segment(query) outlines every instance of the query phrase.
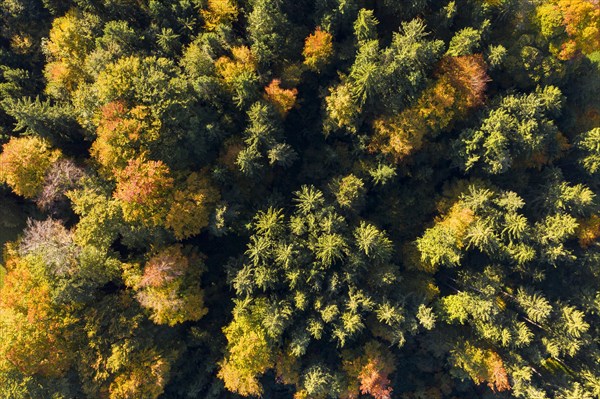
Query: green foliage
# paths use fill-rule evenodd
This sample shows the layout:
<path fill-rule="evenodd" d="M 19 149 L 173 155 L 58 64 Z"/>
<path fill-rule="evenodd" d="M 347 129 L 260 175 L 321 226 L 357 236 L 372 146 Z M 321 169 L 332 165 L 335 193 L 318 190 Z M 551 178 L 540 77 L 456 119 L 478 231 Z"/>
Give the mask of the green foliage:
<path fill-rule="evenodd" d="M 577 146 L 586 156 L 581 157 L 579 161 L 583 168 L 590 174 L 596 174 L 600 169 L 600 128 L 596 128 L 580 135 Z"/>
<path fill-rule="evenodd" d="M 450 40 L 448 51 L 447 49 L 447 54 L 451 56 L 460 56 L 465 55 L 472 54 L 479 48 L 480 44 L 481 36 L 481 32 L 475 29 L 471 28 L 465 28 L 455 34 L 455 36 Z"/>
<path fill-rule="evenodd" d="M 591 399 L 600 396 L 600 274 L 599 151 L 600 107 L 597 100 L 600 9 L 596 0 L 553 0 L 529 2 L 502 0 L 427 1 L 292 0 L 0 0 L 0 234 L 4 259 L 0 269 L 0 398 L 123 399 L 262 397 L 268 399 L 446 398 Z"/>
<path fill-rule="evenodd" d="M 478 128 L 467 129 L 462 132 L 460 137 L 456 142 L 456 146 L 459 153 L 458 162 L 463 169 L 468 171 L 477 165 L 490 174 L 504 173 L 515 164 L 524 166 L 539 167 L 560 155 L 561 147 L 560 137 L 558 129 L 550 117 L 560 110 L 561 104 L 561 93 L 556 87 L 539 88 L 534 92 L 527 95 L 516 96 L 512 95 L 502 98 L 499 105 L 489 111 Z"/>

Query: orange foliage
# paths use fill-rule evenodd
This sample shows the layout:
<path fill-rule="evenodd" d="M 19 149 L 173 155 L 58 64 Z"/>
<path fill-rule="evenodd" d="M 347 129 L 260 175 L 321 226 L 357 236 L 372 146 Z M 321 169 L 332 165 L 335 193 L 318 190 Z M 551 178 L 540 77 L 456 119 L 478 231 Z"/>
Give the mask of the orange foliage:
<path fill-rule="evenodd" d="M 571 40 L 572 46 L 587 54 L 600 50 L 600 6 L 598 1 L 570 0 L 558 0 L 558 6 L 563 16 L 565 29 Z"/>
<path fill-rule="evenodd" d="M 374 359 L 369 361 L 365 367 L 361 371 L 359 375 L 360 383 L 360 390 L 362 394 L 369 394 L 376 399 L 390 399 L 392 390 L 393 390 L 390 386 L 390 381 L 386 372 L 382 368 L 378 359 Z"/>
<path fill-rule="evenodd" d="M 152 287 L 156 288 L 167 284 L 184 275 L 189 267 L 189 260 L 181 252 L 181 246 L 177 245 L 163 250 L 149 260 L 144 269 L 143 275 L 137 286 L 142 288 L 147 287 Z"/>
<path fill-rule="evenodd" d="M 50 377 L 60 376 L 68 369 L 73 358 L 68 339 L 70 319 L 59 314 L 57 309 L 53 308 L 49 284 L 41 278 L 38 261 L 30 258 L 19 258 L 14 252 L 7 261 L 6 267 L 8 271 L 3 280 L 3 284 L 0 289 L 0 329 L 2 336 L 0 343 L 0 373 L 15 368 L 27 375 L 38 374 Z"/>
<path fill-rule="evenodd" d="M 600 4 L 594 0 L 553 0 L 541 4 L 537 9 L 537 16 L 540 22 L 542 34 L 552 40 L 550 50 L 563 60 L 571 59 L 579 52 L 590 54 L 600 49 Z"/>
<path fill-rule="evenodd" d="M 121 204 L 125 220 L 130 221 L 139 221 L 145 224 L 156 225 L 162 224 L 165 214 L 169 210 L 168 202 L 170 198 L 174 182 L 169 169 L 162 161 L 146 161 L 143 157 L 130 160 L 127 166 L 123 171 L 116 171 L 117 185 L 113 195 Z"/>
<path fill-rule="evenodd" d="M 330 60 L 333 54 L 333 50 L 332 35 L 328 32 L 324 31 L 318 26 L 314 32 L 306 38 L 303 53 L 305 59 L 304 64 L 316 71 L 322 69 Z"/>
<path fill-rule="evenodd" d="M 91 154 L 101 165 L 104 173 L 110 176 L 114 169 L 123 169 L 127 164 L 129 160 L 139 155 L 148 144 L 158 138 L 158 124 L 149 120 L 149 113 L 147 107 L 141 106 L 128 110 L 123 102 L 116 101 L 109 103 L 102 107 L 98 122 L 97 137 L 92 145 Z"/>
<path fill-rule="evenodd" d="M 390 386 L 390 381 L 388 377 L 395 369 L 393 355 L 385 349 L 383 345 L 376 341 L 371 341 L 366 343 L 361 356 L 353 356 L 349 353 L 344 354 L 343 368 L 350 378 L 350 384 L 345 389 L 342 397 L 350 399 L 354 399 L 359 396 L 359 392 L 364 395 L 368 394 L 377 399 L 390 399 L 393 390 Z"/>
<path fill-rule="evenodd" d="M 491 352 L 488 357 L 486 361 L 489 372 L 487 380 L 488 381 L 488 385 L 492 390 L 500 392 L 510 390 L 511 386 L 508 379 L 508 375 L 504 367 L 504 363 L 498 354 L 494 352 Z"/>
<path fill-rule="evenodd" d="M 265 96 L 266 100 L 272 103 L 276 108 L 281 115 L 284 116 L 292 109 L 295 103 L 297 94 L 298 93 L 297 89 L 284 89 L 280 87 L 281 80 L 275 78 L 265 89 Z"/>
<path fill-rule="evenodd" d="M 158 324 L 167 324 L 171 326 L 187 321 L 197 321 L 206 314 L 207 310 L 204 306 L 203 293 L 200 287 L 200 275 L 202 264 L 198 255 L 194 254 L 187 256 L 183 254 L 181 245 L 175 245 L 164 249 L 150 259 L 146 265 L 142 275 L 131 278 L 126 278 L 127 283 L 133 286 L 138 291 L 137 298 L 141 305 L 152 312 L 151 319 Z"/>
<path fill-rule="evenodd" d="M 595 242 L 600 236 L 600 216 L 596 215 L 592 215 L 589 219 L 580 220 L 578 221 L 577 236 L 579 240 L 579 244 L 582 248 L 586 248 Z"/>
<path fill-rule="evenodd" d="M 156 198 L 163 198 L 163 193 L 171 188 L 173 184 L 173 179 L 169 176 L 169 168 L 161 161 L 146 161 L 139 158 L 131 160 L 128 165 L 123 171 L 119 173 L 117 186 L 114 197 L 122 201 L 129 203 L 143 204 Z"/>
<path fill-rule="evenodd" d="M 481 384 L 487 382 L 488 387 L 494 391 L 500 392 L 510 390 L 511 386 L 509 382 L 508 375 L 501 357 L 493 350 L 477 348 L 467 343 L 462 348 L 454 352 L 454 359 L 457 366 L 461 368 L 469 374 L 475 383 Z"/>
<path fill-rule="evenodd" d="M 486 66 L 481 54 L 452 57 L 444 57 L 440 62 L 438 69 L 438 78 L 436 82 L 424 90 L 416 104 L 393 116 L 384 116 L 375 120 L 373 126 L 375 133 L 369 146 L 370 151 L 389 154 L 398 162 L 423 146 L 426 136 L 435 136 L 444 130 L 450 128 L 455 121 L 465 118 L 471 109 L 483 103 L 485 87 L 489 79 L 486 73 Z"/>

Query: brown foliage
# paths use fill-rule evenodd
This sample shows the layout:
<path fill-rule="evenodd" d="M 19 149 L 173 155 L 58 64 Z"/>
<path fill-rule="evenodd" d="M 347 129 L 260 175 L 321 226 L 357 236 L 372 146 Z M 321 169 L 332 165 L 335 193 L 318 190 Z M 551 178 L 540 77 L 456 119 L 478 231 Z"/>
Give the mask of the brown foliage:
<path fill-rule="evenodd" d="M 342 397 L 349 398 L 358 398 L 360 393 L 364 395 L 370 395 L 376 399 L 390 399 L 393 389 L 390 385 L 389 375 L 395 370 L 394 364 L 395 360 L 392 354 L 388 351 L 378 341 L 371 341 L 366 343 L 360 356 L 345 353 L 343 364 L 344 369 L 350 379 L 349 384 L 345 389 Z"/>
<path fill-rule="evenodd" d="M 459 111 L 463 112 L 470 108 L 478 106 L 483 103 L 486 86 L 490 79 L 486 72 L 487 67 L 481 54 L 474 54 L 455 57 L 444 57 L 440 63 L 439 69 L 442 75 L 448 76 L 453 87 L 457 89 L 459 98 L 455 99 L 461 106 Z"/>
<path fill-rule="evenodd" d="M 73 161 L 66 159 L 61 159 L 52 165 L 45 177 L 43 189 L 36 198 L 36 202 L 40 209 L 54 213 L 58 211 L 61 204 L 66 207 L 68 199 L 65 195 L 67 191 L 77 188 L 78 183 L 85 175 L 85 171 L 76 165 Z"/>

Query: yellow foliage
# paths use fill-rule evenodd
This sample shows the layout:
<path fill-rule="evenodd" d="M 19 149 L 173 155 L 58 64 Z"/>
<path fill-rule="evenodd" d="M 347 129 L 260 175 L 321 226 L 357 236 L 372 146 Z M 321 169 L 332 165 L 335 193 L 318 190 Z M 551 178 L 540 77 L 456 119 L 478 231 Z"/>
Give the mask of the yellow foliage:
<path fill-rule="evenodd" d="M 218 377 L 224 382 L 226 389 L 244 396 L 254 395 L 259 396 L 262 392 L 262 386 L 257 379 L 269 369 L 273 367 L 276 355 L 269 343 L 267 334 L 253 312 L 260 311 L 259 307 L 264 306 L 264 302 L 259 301 L 248 310 L 234 311 L 234 319 L 224 330 L 228 343 L 226 359 L 221 363 Z"/>
<path fill-rule="evenodd" d="M 238 46 L 231 49 L 233 58 L 223 56 L 218 59 L 215 64 L 217 71 L 223 78 L 226 83 L 230 84 L 235 81 L 236 78 L 243 73 L 253 73 L 256 71 L 257 63 L 255 58 L 250 49 L 245 46 Z"/>
<path fill-rule="evenodd" d="M 449 212 L 438 224 L 442 225 L 451 229 L 454 233 L 454 235 L 457 239 L 457 247 L 462 248 L 463 244 L 462 240 L 465 236 L 468 228 L 476 219 L 476 218 L 472 210 L 464 207 L 461 203 L 457 203 L 452 206 Z"/>
<path fill-rule="evenodd" d="M 425 120 L 420 117 L 419 109 L 415 108 L 410 108 L 394 116 L 376 119 L 373 123 L 375 133 L 370 144 L 369 149 L 373 152 L 377 151 L 385 154 L 389 154 L 398 162 L 413 152 L 421 148 L 423 144 L 423 138 L 427 131 L 427 126 Z"/>
<path fill-rule="evenodd" d="M 182 188 L 175 190 L 172 203 L 166 218 L 165 226 L 173 231 L 177 239 L 180 240 L 198 234 L 201 230 L 209 224 L 209 217 L 220 197 L 219 191 L 211 185 L 207 175 L 208 171 L 205 170 L 200 173 L 194 173 L 190 174 Z"/>
<path fill-rule="evenodd" d="M 123 99 L 129 93 L 134 92 L 134 80 L 130 77 L 139 75 L 142 64 L 140 57 L 129 56 L 119 59 L 117 62 L 110 64 L 98 75 L 95 85 L 97 91 L 98 99 L 101 104 L 106 104 L 112 101 Z"/>
<path fill-rule="evenodd" d="M 303 50 L 303 54 L 305 58 L 304 63 L 306 65 L 311 69 L 318 71 L 324 67 L 330 61 L 333 54 L 333 50 L 332 35 L 328 32 L 324 31 L 319 27 L 317 27 L 314 33 L 310 34 L 305 41 L 305 45 Z"/>
<path fill-rule="evenodd" d="M 16 369 L 26 375 L 37 374 L 48 377 L 57 377 L 62 375 L 69 369 L 73 356 L 70 345 L 70 326 L 73 320 L 60 314 L 53 306 L 48 282 L 44 280 L 37 259 L 18 257 L 15 249 L 6 251 L 11 254 L 7 260 L 6 266 L 7 274 L 3 277 L 0 289 L 0 356 L 0 374 Z"/>
<path fill-rule="evenodd" d="M 236 20 L 239 12 L 237 7 L 233 0 L 208 0 L 207 9 L 201 11 L 201 15 L 205 22 L 206 29 L 210 31 L 214 30 L 221 24 L 227 24 Z"/>
<path fill-rule="evenodd" d="M 453 358 L 455 365 L 461 368 L 468 373 L 475 383 L 480 384 L 485 382 L 491 390 L 500 392 L 510 390 L 511 386 L 508 380 L 508 375 L 503 362 L 499 355 L 494 351 L 487 349 L 483 349 L 473 346 L 469 343 L 465 343 L 459 348 L 452 351 Z"/>
<path fill-rule="evenodd" d="M 46 174 L 50 168 L 61 156 L 60 151 L 51 149 L 49 144 L 44 140 L 36 136 L 26 136 L 22 137 L 12 137 L 9 142 L 3 145 L 0 157 L 0 181 L 9 185 L 16 194 L 28 198 L 33 198 L 40 192 L 43 187 Z"/>
<path fill-rule="evenodd" d="M 27 34 L 18 34 L 20 35 L 15 35 L 11 38 L 10 47 L 11 45 L 11 50 L 18 54 L 26 54 L 30 52 L 33 48 L 33 44 L 32 37 Z"/>
<path fill-rule="evenodd" d="M 110 385 L 109 390 L 109 399 L 135 399 L 139 398 L 156 399 L 164 392 L 164 387 L 168 381 L 171 366 L 169 361 L 159 354 L 157 350 L 153 349 L 146 349 L 137 353 L 131 354 L 120 354 L 118 347 L 113 349 L 113 355 L 108 361 L 111 368 L 117 372 L 117 376 Z M 121 359 L 113 359 L 120 356 L 127 358 L 127 362 L 122 362 Z"/>
<path fill-rule="evenodd" d="M 49 94 L 60 97 L 63 90 L 72 93 L 81 82 L 85 79 L 86 75 L 83 66 L 88 53 L 95 47 L 93 31 L 100 23 L 99 18 L 90 14 L 70 10 L 67 14 L 54 20 L 49 33 L 49 39 L 46 46 L 51 61 L 46 65 L 45 73 L 48 83 L 46 90 Z"/>
<path fill-rule="evenodd" d="M 354 100 L 351 88 L 349 84 L 341 84 L 337 86 L 329 89 L 329 94 L 326 98 L 326 106 L 328 118 L 325 128 L 327 132 L 332 129 L 347 128 L 350 132 L 355 132 L 355 122 L 360 112 L 360 108 Z"/>

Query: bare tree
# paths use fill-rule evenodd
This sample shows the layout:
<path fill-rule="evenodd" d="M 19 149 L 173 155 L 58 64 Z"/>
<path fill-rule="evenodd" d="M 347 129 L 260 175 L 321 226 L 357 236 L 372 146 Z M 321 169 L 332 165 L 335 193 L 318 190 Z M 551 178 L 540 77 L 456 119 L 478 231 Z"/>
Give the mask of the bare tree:
<path fill-rule="evenodd" d="M 45 178 L 44 187 L 36 199 L 36 202 L 39 208 L 54 215 L 59 214 L 63 209 L 68 208 L 68 200 L 65 193 L 70 190 L 76 188 L 80 180 L 86 175 L 84 169 L 76 165 L 72 160 L 66 159 L 62 159 L 52 165 Z"/>

